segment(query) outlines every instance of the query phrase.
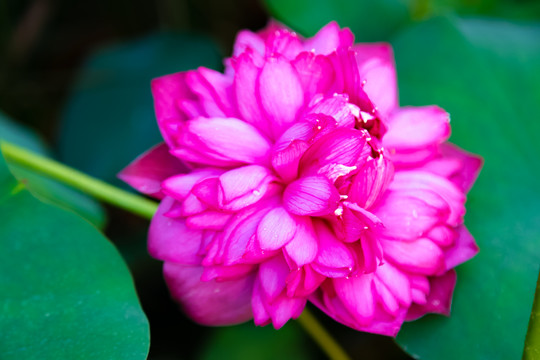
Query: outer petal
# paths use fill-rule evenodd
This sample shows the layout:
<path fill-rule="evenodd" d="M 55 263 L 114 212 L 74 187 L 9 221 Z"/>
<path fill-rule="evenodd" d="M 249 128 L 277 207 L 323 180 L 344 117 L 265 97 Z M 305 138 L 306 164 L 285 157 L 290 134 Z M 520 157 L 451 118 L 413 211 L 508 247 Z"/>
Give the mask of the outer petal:
<path fill-rule="evenodd" d="M 391 315 L 385 312 L 379 305 L 375 305 L 374 316 L 372 320 L 368 322 L 368 317 L 359 316 L 364 323 L 359 323 L 337 295 L 333 283 L 327 280 L 321 287 L 322 291 L 320 290 L 310 296 L 310 301 L 312 302 L 323 311 L 336 320 L 348 326 L 358 330 L 390 336 L 396 336 L 405 318 L 406 309 L 398 309 L 395 315 Z M 348 294 L 353 296 L 355 294 Z"/>
<path fill-rule="evenodd" d="M 351 246 L 356 249 L 357 264 L 361 271 L 367 273 L 374 272 L 383 260 L 383 256 L 380 243 L 380 236 L 383 225 L 381 221 L 375 215 L 353 203 L 343 202 L 344 210 L 343 217 L 344 233 L 345 237 L 344 241 L 350 242 L 354 240 Z"/>
<path fill-rule="evenodd" d="M 399 313 L 400 307 L 399 303 L 390 291 L 386 285 L 378 279 L 374 279 L 374 285 L 377 296 L 378 301 L 381 305 L 384 310 L 390 315 L 395 316 Z"/>
<path fill-rule="evenodd" d="M 405 319 L 405 309 L 401 308 L 395 316 L 390 316 L 386 314 L 379 308 L 377 314 L 380 318 L 374 321 L 368 326 L 357 326 L 359 325 L 352 326 L 359 330 L 372 333 L 395 337 L 398 333 Z"/>
<path fill-rule="evenodd" d="M 305 297 L 311 295 L 323 282 L 327 278 L 313 270 L 311 266 L 307 265 L 290 272 L 287 278 L 287 296 L 292 297 Z"/>
<path fill-rule="evenodd" d="M 252 304 L 255 325 L 263 326 L 268 324 L 272 321 L 274 328 L 278 329 L 282 327 L 286 322 L 292 318 L 297 318 L 304 309 L 306 302 L 306 298 L 292 298 L 282 294 L 271 300 L 267 299 L 264 292 L 261 288 L 260 281 L 255 281 L 253 293 Z"/>
<path fill-rule="evenodd" d="M 456 231 L 451 227 L 447 225 L 438 225 L 430 230 L 427 237 L 440 247 L 443 248 L 447 247 L 453 244 L 455 239 L 457 235 Z"/>
<path fill-rule="evenodd" d="M 281 57 L 268 59 L 260 74 L 258 85 L 258 90 L 262 107 L 272 125 L 270 130 L 274 135 L 274 139 L 280 136 L 296 119 L 297 114 L 304 103 L 304 97 L 303 90 L 295 70 L 288 61 Z"/>
<path fill-rule="evenodd" d="M 183 146 L 173 149 L 172 153 L 176 156 L 187 161 L 191 161 L 209 165 L 226 166 L 239 165 L 245 163 L 266 163 L 268 160 L 270 145 L 267 139 L 258 132 L 256 128 L 238 119 L 232 118 L 198 118 L 187 122 L 184 134 L 180 141 Z"/>
<path fill-rule="evenodd" d="M 200 181 L 206 178 L 219 176 L 223 173 L 222 169 L 205 168 L 203 169 L 196 169 L 189 173 L 172 176 L 165 180 L 161 185 L 164 193 L 180 201 L 185 199 L 190 193 L 193 187 Z"/>
<path fill-rule="evenodd" d="M 358 65 L 356 58 L 356 53 L 350 49 L 342 48 L 329 56 L 333 64 L 336 75 L 336 79 L 335 86 L 333 90 L 338 93 L 344 93 L 349 95 L 351 102 L 359 106 L 362 111 L 368 114 L 376 115 L 376 111 L 375 107 L 362 87 Z"/>
<path fill-rule="evenodd" d="M 435 226 L 446 221 L 450 213 L 450 209 L 446 201 L 433 191 L 423 190 L 403 192 L 397 191 L 387 192 L 379 204 L 371 211 L 380 218 L 385 226 L 384 235 L 391 238 L 409 240 L 416 239 L 425 235 Z"/>
<path fill-rule="evenodd" d="M 334 20 L 321 29 L 315 36 L 305 42 L 304 46 L 305 50 L 314 52 L 317 54 L 327 55 L 333 52 L 338 48 L 343 47 L 350 47 L 354 41 L 354 36 L 349 28 L 341 29 L 339 26 Z"/>
<path fill-rule="evenodd" d="M 213 70 L 202 67 L 197 70 L 188 72 L 186 77 L 186 81 L 193 93 L 197 95 L 199 99 L 199 103 L 205 111 L 207 117 L 236 117 L 237 113 L 233 107 L 232 90 L 232 84 L 233 78 L 222 74 Z"/>
<path fill-rule="evenodd" d="M 234 85 L 236 104 L 241 117 L 245 121 L 251 124 L 258 129 L 265 135 L 271 135 L 269 124 L 260 102 L 260 98 L 257 90 L 257 86 L 260 72 L 260 68 L 256 66 L 253 58 L 250 52 L 245 52 L 236 59 L 235 66 L 235 74 Z"/>
<path fill-rule="evenodd" d="M 355 264 L 353 255 L 346 245 L 345 245 L 336 238 L 331 229 L 330 229 L 321 221 L 318 220 L 314 222 L 315 229 L 319 239 L 317 256 L 312 264 L 313 269 L 325 276 L 332 278 L 337 278 L 347 276 L 356 269 L 354 269 Z"/>
<path fill-rule="evenodd" d="M 311 217 L 295 217 L 296 225 L 296 232 L 292 240 L 285 246 L 284 253 L 299 267 L 312 262 L 316 257 L 318 250 L 318 238 L 313 227 Z"/>
<path fill-rule="evenodd" d="M 204 179 L 197 182 L 193 187 L 191 191 L 191 194 L 184 202 L 184 206 L 190 200 L 192 199 L 191 195 L 195 196 L 199 201 L 201 203 L 201 207 L 209 207 L 215 209 L 219 208 L 218 198 L 219 180 L 218 176 L 209 176 Z M 199 204 L 194 201 L 188 205 L 196 205 L 192 208 L 197 208 Z M 193 214 L 190 211 L 189 214 Z"/>
<path fill-rule="evenodd" d="M 295 58 L 303 49 L 301 40 L 297 34 L 284 27 L 279 29 L 269 32 L 266 38 L 266 57 L 271 57 L 277 54 L 283 55 L 286 59 L 291 60 Z"/>
<path fill-rule="evenodd" d="M 455 270 L 450 270 L 441 276 L 429 278 L 430 282 L 430 292 L 424 305 L 417 304 L 413 304 L 407 313 L 407 321 L 412 321 L 428 313 L 437 313 L 449 316 L 450 312 L 452 297 L 456 281 L 456 274 Z"/>
<path fill-rule="evenodd" d="M 453 268 L 458 265 L 472 258 L 478 253 L 479 249 L 475 242 L 474 238 L 464 226 L 460 226 L 457 231 L 457 236 L 453 245 L 446 249 L 445 250 L 445 260 L 447 268 Z"/>
<path fill-rule="evenodd" d="M 409 280 L 407 276 L 392 265 L 388 263 L 385 263 L 378 268 L 375 274 L 375 277 L 386 286 L 386 287 L 399 302 L 402 306 L 410 306 L 412 300 L 411 295 L 411 285 Z"/>
<path fill-rule="evenodd" d="M 297 224 L 295 219 L 283 207 L 279 206 L 269 211 L 262 219 L 257 228 L 257 238 L 262 250 L 277 250 L 292 240 L 296 233 L 297 229 Z"/>
<path fill-rule="evenodd" d="M 265 54 L 265 44 L 264 40 L 259 35 L 248 30 L 241 30 L 238 34 L 234 43 L 233 56 L 237 57 L 249 50 L 255 51 L 262 56 Z"/>
<path fill-rule="evenodd" d="M 254 284 L 253 292 L 252 296 L 251 303 L 253 314 L 253 318 L 255 325 L 261 326 L 265 326 L 271 323 L 271 319 L 268 309 L 267 311 L 267 306 L 262 289 L 257 279 Z"/>
<path fill-rule="evenodd" d="M 181 205 L 175 205 L 164 215 L 172 217 L 189 216 L 199 214 L 204 211 L 208 209 L 208 205 L 204 203 L 192 193 L 191 193 L 182 201 Z"/>
<path fill-rule="evenodd" d="M 306 103 L 309 103 L 315 94 L 326 94 L 330 89 L 335 79 L 335 72 L 333 68 L 332 63 L 326 56 L 317 55 L 311 52 L 301 52 L 292 63 L 297 73 L 304 92 L 304 98 Z"/>
<path fill-rule="evenodd" d="M 403 108 L 393 114 L 389 120 L 388 130 L 383 139 L 383 145 L 395 154 L 393 160 L 399 163 L 415 164 L 420 163 L 436 155 L 437 146 L 447 140 L 450 134 L 449 117 L 445 111 L 435 106 L 427 107 L 413 107 Z"/>
<path fill-rule="evenodd" d="M 265 293 L 265 297 L 270 301 L 274 299 L 282 293 L 286 286 L 286 279 L 289 272 L 289 268 L 282 256 L 276 256 L 261 263 L 259 267 L 258 275 L 258 280 L 261 286 L 261 290 Z"/>
<path fill-rule="evenodd" d="M 219 282 L 214 280 L 205 282 L 199 280 L 203 272 L 203 267 L 188 266 L 168 262 L 164 263 L 164 276 L 173 297 L 181 303 L 186 313 L 194 320 L 202 325 L 219 326 L 233 325 L 244 322 L 252 318 L 251 303 L 251 295 L 253 286 L 254 276 L 250 275 L 240 279 Z"/>
<path fill-rule="evenodd" d="M 219 177 L 219 184 L 217 193 L 219 208 L 230 211 L 236 211 L 255 203 L 268 194 L 271 183 L 275 178 L 267 168 L 259 165 L 249 165 L 228 171 Z"/>
<path fill-rule="evenodd" d="M 359 44 L 352 46 L 356 53 L 356 57 L 359 68 L 360 79 L 365 82 L 363 88 L 371 100 L 376 106 L 380 114 L 386 118 L 392 111 L 398 107 L 397 84 L 393 52 L 391 45 L 383 43 L 374 44 Z"/>
<path fill-rule="evenodd" d="M 188 167 L 182 162 L 170 154 L 167 145 L 161 144 L 152 148 L 138 157 L 117 175 L 118 177 L 142 193 L 162 199 L 164 195 L 161 190 L 161 182 L 171 176 L 188 172 Z"/>
<path fill-rule="evenodd" d="M 160 204 L 158 209 L 152 220 L 149 231 L 148 240 L 148 252 L 154 257 L 161 260 L 193 265 L 199 265 L 202 259 L 198 254 L 202 239 L 202 231 L 198 230 L 189 229 L 186 225 L 184 220 L 171 218 L 164 216 L 174 203 L 172 198 L 166 197 Z"/>
<path fill-rule="evenodd" d="M 161 125 L 164 120 L 175 119 L 179 121 L 188 119 L 187 118 L 178 105 L 178 100 L 195 100 L 196 97 L 190 90 L 185 81 L 187 73 L 183 72 L 167 75 L 152 80 L 151 86 L 154 102 L 156 116 L 159 124 Z"/>
<path fill-rule="evenodd" d="M 203 260 L 203 265 L 221 264 L 230 265 L 241 263 L 256 263 L 259 261 L 250 262 L 245 258 L 248 251 L 248 245 L 250 240 L 254 238 L 259 224 L 264 215 L 278 204 L 276 199 L 271 198 L 263 200 L 255 206 L 248 207 L 236 213 L 231 219 L 223 231 L 212 244 L 209 249 L 207 257 Z"/>
<path fill-rule="evenodd" d="M 446 224 L 456 226 L 462 223 L 465 212 L 465 196 L 462 191 L 451 182 L 444 178 L 425 171 L 414 171 L 398 171 L 390 187 L 392 190 L 411 191 L 424 190 L 434 192 L 446 201 L 450 208 L 451 212 Z"/>
<path fill-rule="evenodd" d="M 350 313 L 355 318 L 356 322 L 362 326 L 369 325 L 375 315 L 375 303 L 373 283 L 373 275 L 371 274 L 357 276 L 346 279 L 333 279 L 334 285 L 337 295 Z"/>
<path fill-rule="evenodd" d="M 285 323 L 291 319 L 295 319 L 299 317 L 304 309 L 307 301 L 306 297 L 295 297 L 291 298 L 283 294 L 273 301 L 273 302 L 269 307 L 273 325 L 275 329 L 279 329 L 286 324 Z"/>
<path fill-rule="evenodd" d="M 425 275 L 436 275 L 440 274 L 446 270 L 444 259 L 444 255 L 441 249 L 428 239 L 420 239 L 415 241 L 395 241 L 383 240 L 382 243 L 383 252 L 386 259 L 390 261 L 400 268 L 415 273 Z"/>
<path fill-rule="evenodd" d="M 186 219 L 186 224 L 189 228 L 193 229 L 208 230 L 222 230 L 229 220 L 231 216 L 231 214 L 208 210 L 198 214 L 190 216 Z"/>
<path fill-rule="evenodd" d="M 483 159 L 476 155 L 469 153 L 450 143 L 445 143 L 440 146 L 440 151 L 441 155 L 437 158 L 427 163 L 423 167 L 423 169 L 444 177 L 450 180 L 464 192 L 468 192 L 477 178 L 483 163 Z"/>
<path fill-rule="evenodd" d="M 219 282 L 223 281 L 238 280 L 246 277 L 256 269 L 254 265 L 238 264 L 240 265 L 224 266 L 205 266 L 200 280 L 204 282 L 216 279 Z"/>

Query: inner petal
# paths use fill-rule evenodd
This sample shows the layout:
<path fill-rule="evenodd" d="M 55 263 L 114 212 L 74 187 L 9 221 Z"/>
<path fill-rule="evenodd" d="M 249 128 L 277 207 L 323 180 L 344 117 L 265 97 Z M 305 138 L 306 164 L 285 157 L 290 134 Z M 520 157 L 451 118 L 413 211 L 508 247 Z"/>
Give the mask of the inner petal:
<path fill-rule="evenodd" d="M 288 185 L 284 192 L 283 198 L 284 206 L 288 211 L 294 214 L 301 215 L 320 216 L 333 213 L 337 207 L 340 200 L 340 195 L 331 182 L 325 176 L 307 176 L 299 179 Z"/>

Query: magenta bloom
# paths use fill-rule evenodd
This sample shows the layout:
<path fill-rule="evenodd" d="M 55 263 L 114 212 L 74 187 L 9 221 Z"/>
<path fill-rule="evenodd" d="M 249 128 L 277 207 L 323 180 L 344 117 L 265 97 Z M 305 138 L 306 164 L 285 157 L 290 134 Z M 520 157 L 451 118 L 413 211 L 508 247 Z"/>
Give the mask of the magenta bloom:
<path fill-rule="evenodd" d="M 474 256 L 478 248 L 463 224 L 465 193 L 471 187 L 481 166 L 481 160 L 445 142 L 450 134 L 449 115 L 437 106 L 399 108 L 392 50 L 388 44 L 354 44 L 352 33 L 332 22 L 311 39 L 304 39 L 275 22 L 259 33 L 239 32 L 232 57 L 226 60 L 224 74 L 205 68 L 164 76 L 152 82 L 157 121 L 166 142 L 138 158 L 119 176 L 140 191 L 163 199 L 150 227 L 148 248 L 152 256 L 164 261 L 164 275 L 173 296 L 196 322 L 209 325 L 228 325 L 253 319 L 258 326 L 272 323 L 277 328 L 300 315 L 308 299 L 337 321 L 359 330 L 395 336 L 404 320 L 414 319 L 430 312 L 448 314 L 456 278 L 454 267 Z"/>

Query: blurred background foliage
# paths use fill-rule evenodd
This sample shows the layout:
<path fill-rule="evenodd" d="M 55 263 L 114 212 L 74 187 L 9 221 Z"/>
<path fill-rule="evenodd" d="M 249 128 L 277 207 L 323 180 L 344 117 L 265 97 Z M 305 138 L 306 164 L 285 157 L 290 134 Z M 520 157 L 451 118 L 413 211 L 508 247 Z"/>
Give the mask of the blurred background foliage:
<path fill-rule="evenodd" d="M 21 144 L 109 182 L 122 186 L 115 176 L 129 161 L 161 139 L 154 118 L 149 84 L 152 77 L 203 66 L 221 70 L 221 58 L 230 54 L 235 35 L 241 29 L 259 30 L 273 16 L 308 37 L 332 19 L 351 28 L 359 41 L 390 41 L 395 44 L 402 102 L 416 105 L 438 103 L 454 115 L 454 141 L 486 157 L 486 172 L 470 199 L 471 206 L 483 211 L 499 208 L 512 201 L 512 181 L 525 178 L 525 189 L 533 188 L 529 179 L 537 179 L 538 127 L 530 120 L 524 124 L 517 124 L 522 118 L 538 118 L 540 60 L 538 56 L 540 1 L 536 0 L 260 0 L 106 0 L 84 1 L 54 0 L 1 0 L 0 5 L 0 110 L 0 137 Z M 188 320 L 170 299 L 161 277 L 161 264 L 146 255 L 145 239 L 148 222 L 108 206 L 105 210 L 94 201 L 61 185 L 12 166 L 12 173 L 27 181 L 29 189 L 38 197 L 75 211 L 103 230 L 118 248 L 131 269 L 139 296 L 151 327 L 150 359 L 323 359 L 324 355 L 293 321 L 277 332 L 270 328 L 256 328 L 251 324 L 227 328 L 200 327 Z M 496 239 L 491 258 L 487 241 L 495 234 L 491 224 L 517 212 L 510 207 L 500 214 L 489 213 L 491 218 L 471 214 L 468 220 L 486 256 L 460 272 L 465 275 L 477 273 L 480 268 L 494 265 L 494 274 L 511 269 L 504 281 L 533 279 L 530 287 L 500 288 L 524 299 L 513 316 L 504 319 L 494 327 L 519 322 L 516 339 L 523 337 L 536 277 L 538 254 L 534 247 L 538 232 L 525 230 L 540 220 L 534 205 L 540 194 L 521 189 L 518 199 L 530 199 L 517 213 L 522 222 L 508 223 Z M 409 359 L 408 355 L 390 338 L 353 331 L 322 316 L 317 316 L 355 359 Z M 466 352 L 488 326 L 482 320 L 475 326 L 461 324 L 458 316 L 449 328 L 464 327 L 468 339 L 451 337 L 442 347 L 432 335 L 427 345 L 421 341 L 429 336 L 433 325 L 413 325 L 399 341 L 412 353 L 428 359 L 441 359 L 441 347 L 452 360 L 452 344 L 464 342 L 460 351 Z M 513 255 L 524 260 L 509 261 L 502 256 L 512 233 L 527 240 Z M 512 358 L 522 347 L 512 339 L 504 349 L 485 358 Z M 495 118 L 499 120 L 489 139 L 501 139 L 500 147 L 476 140 Z M 492 291 L 489 299 L 501 299 L 502 308 L 508 309 L 516 298 Z M 505 180 L 504 164 L 516 162 L 521 170 Z M 476 112 L 483 106 L 490 108 L 472 127 L 472 133 L 467 135 L 469 121 L 476 121 Z M 482 293 L 472 300 L 474 306 L 466 314 L 470 320 L 478 309 L 474 307 L 482 302 Z M 471 16 L 496 19 L 486 23 L 458 19 Z M 479 285 L 473 282 L 461 285 L 470 295 Z M 481 72 L 483 84 L 467 85 L 466 79 L 476 79 Z M 502 130 L 507 124 L 520 131 L 507 133 Z M 464 308 L 468 299 L 457 297 L 456 303 Z M 490 176 L 504 179 L 493 187 Z M 442 82 L 450 83 L 451 87 L 442 89 L 436 85 Z M 486 288 L 495 286 L 497 279 L 491 279 Z M 426 322 L 441 322 L 440 316 Z M 506 45 L 514 44 L 509 55 Z M 511 150 L 498 155 L 501 148 Z M 480 64 L 492 66 L 486 71 Z M 482 315 L 494 309 L 488 306 Z M 470 47 L 481 50 L 473 54 Z"/>

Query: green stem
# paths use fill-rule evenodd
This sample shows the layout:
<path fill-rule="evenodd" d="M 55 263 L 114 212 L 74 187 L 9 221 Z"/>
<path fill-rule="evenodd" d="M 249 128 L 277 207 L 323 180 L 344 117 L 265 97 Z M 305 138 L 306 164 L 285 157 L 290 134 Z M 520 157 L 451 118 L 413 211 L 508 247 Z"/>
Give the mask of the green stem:
<path fill-rule="evenodd" d="M 55 161 L 39 155 L 7 142 L 0 142 L 0 148 L 6 160 L 6 161 L 16 163 L 22 166 L 51 178 L 55 179 L 107 203 L 121 208 L 146 218 L 151 219 L 157 208 L 156 203 L 143 197 L 133 194 L 115 187 Z"/>
<path fill-rule="evenodd" d="M 540 273 L 539 273 L 533 305 L 530 317 L 529 325 L 525 343 L 523 355 L 523 359 L 526 360 L 540 359 Z"/>
<path fill-rule="evenodd" d="M 53 160 L 44 157 L 7 142 L 0 142 L 0 149 L 8 162 L 12 162 L 73 187 L 100 200 L 151 220 L 158 206 L 156 202 L 120 189 Z M 329 357 L 334 360 L 350 360 L 346 353 L 309 311 L 306 308 L 298 319 L 299 323 Z"/>
<path fill-rule="evenodd" d="M 335 340 L 317 320 L 306 307 L 297 320 L 305 330 L 315 341 L 327 355 L 331 360 L 350 360 L 350 358 Z"/>

